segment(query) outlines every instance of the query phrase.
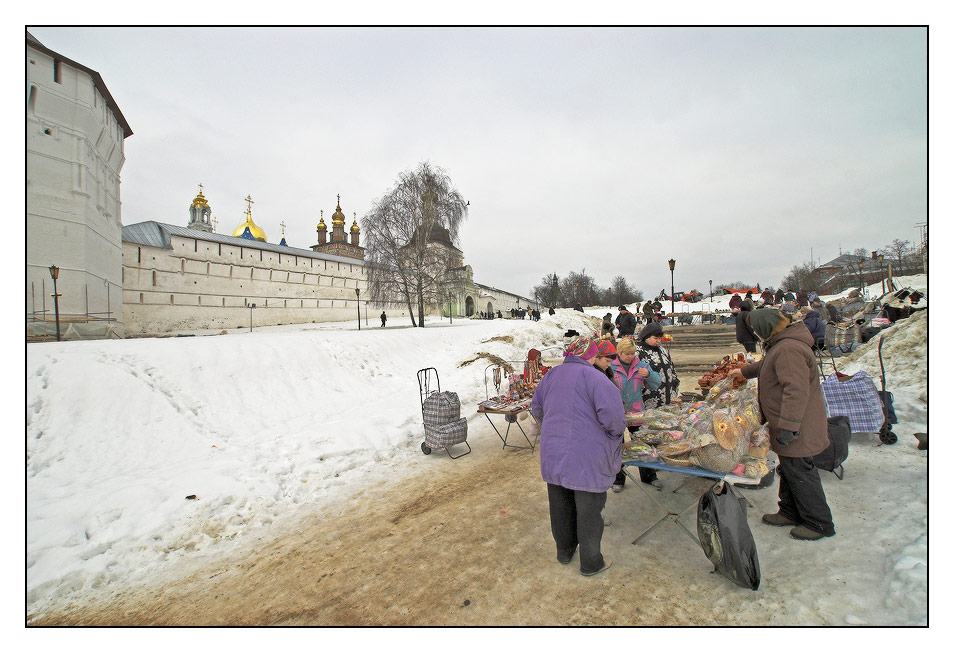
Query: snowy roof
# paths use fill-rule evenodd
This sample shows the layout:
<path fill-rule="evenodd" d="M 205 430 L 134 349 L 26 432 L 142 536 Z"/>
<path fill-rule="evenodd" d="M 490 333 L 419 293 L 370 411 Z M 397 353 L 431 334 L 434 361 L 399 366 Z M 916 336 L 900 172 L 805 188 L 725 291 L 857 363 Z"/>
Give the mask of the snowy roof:
<path fill-rule="evenodd" d="M 310 250 L 220 234 L 212 233 L 154 221 L 146 221 L 122 227 L 122 240 L 144 245 L 167 249 L 171 249 L 171 236 L 176 236 L 225 244 L 252 249 L 258 249 L 283 254 L 352 264 L 369 265 L 364 260 L 321 253 Z"/>

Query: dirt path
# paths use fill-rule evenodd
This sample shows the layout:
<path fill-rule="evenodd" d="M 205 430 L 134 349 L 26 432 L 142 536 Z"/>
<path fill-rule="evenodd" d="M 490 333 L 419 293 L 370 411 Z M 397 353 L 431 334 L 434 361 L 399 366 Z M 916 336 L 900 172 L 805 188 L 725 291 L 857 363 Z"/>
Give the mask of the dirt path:
<path fill-rule="evenodd" d="M 615 521 L 603 535 L 603 552 L 614 561 L 613 569 L 591 578 L 580 577 L 577 556 L 570 565 L 559 565 L 549 530 L 546 488 L 539 475 L 539 452 L 504 450 L 484 418 L 471 422 L 473 454 L 451 462 L 441 451 L 428 457 L 428 473 L 361 492 L 342 505 L 316 513 L 285 535 L 271 533 L 232 555 L 165 585 L 124 587 L 103 598 L 46 614 L 33 625 L 502 625 L 759 624 L 758 613 L 782 608 L 778 602 L 737 587 L 715 573 L 699 547 L 674 525 L 666 523 L 636 547 L 631 539 L 661 516 L 657 507 L 630 481 L 622 494 L 609 494 L 605 515 Z M 684 479 L 662 473 L 666 490 L 653 495 L 667 507 L 682 509 L 712 481 L 690 478 L 680 491 L 671 492 Z M 749 492 L 757 514 L 774 506 L 775 490 Z M 683 520 L 694 531 L 694 514 Z"/>

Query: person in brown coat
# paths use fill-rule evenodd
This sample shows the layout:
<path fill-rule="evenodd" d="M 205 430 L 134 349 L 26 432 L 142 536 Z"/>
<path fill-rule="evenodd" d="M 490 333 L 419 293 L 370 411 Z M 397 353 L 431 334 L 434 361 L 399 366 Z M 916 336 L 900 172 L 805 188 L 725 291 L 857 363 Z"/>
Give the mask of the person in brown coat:
<path fill-rule="evenodd" d="M 832 517 L 813 457 L 826 449 L 829 445 L 826 410 L 822 396 L 811 334 L 803 323 L 792 323 L 789 317 L 775 309 L 759 309 L 743 314 L 757 337 L 766 345 L 763 359 L 733 371 L 730 375 L 758 379 L 758 396 L 763 418 L 768 425 L 772 450 L 779 455 L 779 509 L 777 513 L 762 515 L 763 522 L 776 526 L 794 526 L 790 533 L 795 539 L 816 540 L 836 534 Z"/>

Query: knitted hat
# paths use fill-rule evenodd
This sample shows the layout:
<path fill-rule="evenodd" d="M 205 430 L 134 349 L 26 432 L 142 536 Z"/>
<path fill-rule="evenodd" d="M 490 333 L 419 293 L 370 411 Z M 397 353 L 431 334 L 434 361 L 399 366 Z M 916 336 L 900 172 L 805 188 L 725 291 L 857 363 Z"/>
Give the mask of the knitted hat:
<path fill-rule="evenodd" d="M 581 336 L 571 341 L 564 353 L 564 357 L 573 356 L 579 356 L 585 360 L 589 360 L 595 357 L 597 353 L 598 342 L 589 338 Z"/>
<path fill-rule="evenodd" d="M 619 311 L 624 311 L 629 310 L 625 307 L 627 306 L 620 305 L 618 308 Z"/>
<path fill-rule="evenodd" d="M 613 343 L 607 340 L 602 340 L 597 343 L 597 356 L 601 356 L 611 358 L 617 358 L 617 351 Z"/>
<path fill-rule="evenodd" d="M 768 340 L 778 333 L 785 329 L 791 323 L 791 319 L 786 315 L 777 309 L 769 308 L 760 308 L 747 314 L 746 318 L 750 327 L 762 340 Z"/>
<path fill-rule="evenodd" d="M 642 342 L 654 335 L 662 335 L 663 330 L 658 322 L 652 321 L 647 324 L 639 333 L 638 340 Z"/>
<path fill-rule="evenodd" d="M 635 339 L 631 334 L 623 337 L 617 342 L 616 348 L 618 354 L 632 354 L 636 352 L 636 344 Z"/>

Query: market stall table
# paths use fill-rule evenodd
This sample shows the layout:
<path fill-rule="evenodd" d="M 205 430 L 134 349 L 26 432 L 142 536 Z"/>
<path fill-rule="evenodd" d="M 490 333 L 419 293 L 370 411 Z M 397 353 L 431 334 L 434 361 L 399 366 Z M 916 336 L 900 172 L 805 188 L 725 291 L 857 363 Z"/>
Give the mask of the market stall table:
<path fill-rule="evenodd" d="M 519 421 L 521 416 L 524 412 L 532 418 L 529 410 L 532 399 L 528 398 L 509 404 L 503 404 L 493 399 L 489 399 L 478 404 L 477 413 L 483 413 L 503 443 L 503 448 L 528 449 L 534 451 L 539 436 L 537 435 L 531 440 Z M 529 446 L 509 444 L 508 440 L 510 429 L 515 423 Z M 503 415 L 507 424 L 506 431 L 502 434 L 492 420 L 490 415 Z"/>
<path fill-rule="evenodd" d="M 624 460 L 622 464 L 624 473 L 666 514 L 639 535 L 631 544 L 636 544 L 663 523 L 667 521 L 671 521 L 681 527 L 694 542 L 700 544 L 696 535 L 682 524 L 678 519 L 697 506 L 699 499 L 710 487 L 705 488 L 687 507 L 675 513 L 661 504 L 654 495 L 644 488 L 638 476 L 633 476 L 626 467 L 633 466 L 673 472 L 687 475 L 715 479 L 712 487 L 720 481 L 724 481 L 734 485 L 754 485 L 761 480 L 729 474 L 724 474 L 703 468 L 692 466 L 686 467 L 669 465 L 664 463 L 639 460 Z"/>

